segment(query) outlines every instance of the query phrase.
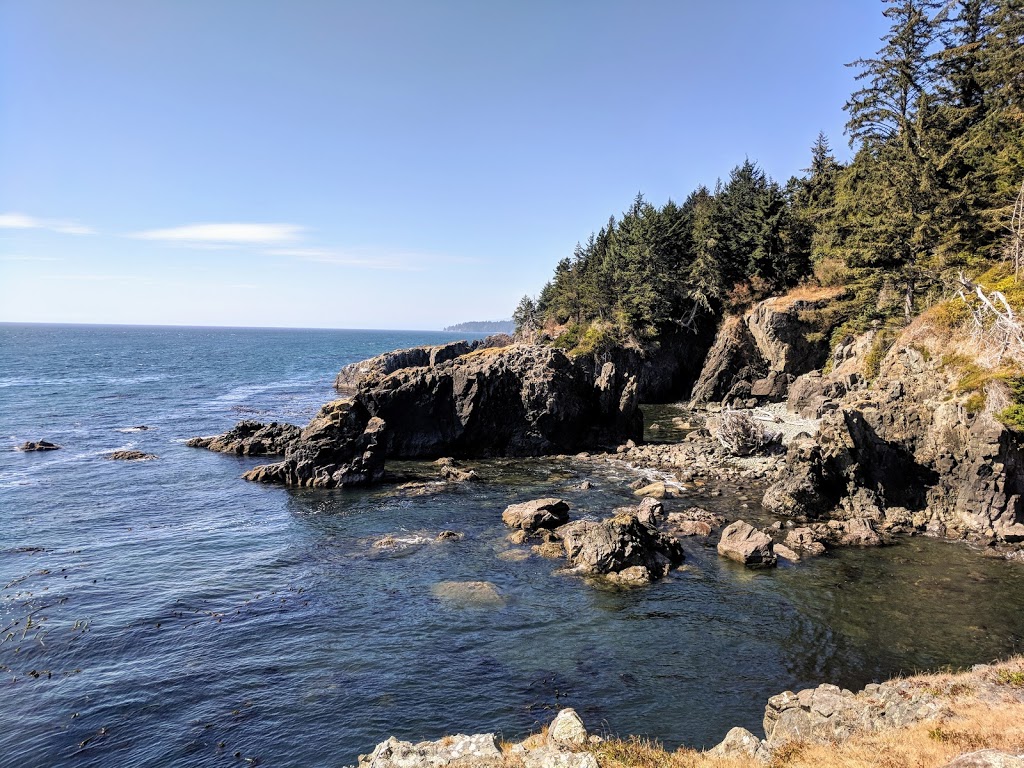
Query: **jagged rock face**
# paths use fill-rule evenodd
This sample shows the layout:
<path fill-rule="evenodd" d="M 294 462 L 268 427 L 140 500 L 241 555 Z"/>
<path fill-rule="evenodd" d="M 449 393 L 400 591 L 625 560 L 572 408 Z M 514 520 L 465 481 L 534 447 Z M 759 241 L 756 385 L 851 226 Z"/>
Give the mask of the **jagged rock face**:
<path fill-rule="evenodd" d="M 578 361 L 598 373 L 602 366 L 609 362 L 624 376 L 631 376 L 636 379 L 639 399 L 646 403 L 674 402 L 688 395 L 698 377 L 701 365 L 715 338 L 715 328 L 713 319 L 710 315 L 697 322 L 693 331 L 685 331 L 674 334 L 663 334 L 656 345 L 640 349 L 621 347 Z"/>
<path fill-rule="evenodd" d="M 809 311 L 823 307 L 830 299 L 793 300 L 784 296 L 770 298 L 757 304 L 743 318 L 762 355 L 769 363 L 770 370 L 798 375 L 820 367 L 826 362 L 829 349 L 827 338 L 813 341 L 808 338 L 813 332 L 822 330 L 803 319 Z"/>
<path fill-rule="evenodd" d="M 677 541 L 640 522 L 635 511 L 629 510 L 603 521 L 576 521 L 560 528 L 557 532 L 562 538 L 568 561 L 579 574 L 615 576 L 623 573 L 622 580 L 632 583 L 645 583 L 664 576 L 676 565 L 682 562 L 684 557 L 682 548 Z"/>
<path fill-rule="evenodd" d="M 767 373 L 768 365 L 762 356 L 748 327 L 740 316 L 731 316 L 724 319 L 713 346 L 709 352 L 691 395 L 691 403 L 695 405 L 723 401 L 739 381 L 753 381 L 761 378 Z"/>
<path fill-rule="evenodd" d="M 891 352 L 871 388 L 849 390 L 823 418 L 815 444 L 787 454 L 787 473 L 766 492 L 763 503 L 768 511 L 802 517 L 866 518 L 884 522 L 894 509 L 908 513 L 915 527 L 946 535 L 975 535 L 1007 541 L 1024 541 L 1024 439 L 986 412 L 971 415 L 949 394 L 953 380 L 937 361 L 929 361 L 916 349 L 904 346 Z"/>
<path fill-rule="evenodd" d="M 481 345 L 481 341 L 470 341 L 461 340 L 442 345 L 416 347 L 388 352 L 366 360 L 344 366 L 336 377 L 334 385 L 338 390 L 349 391 L 355 390 L 363 380 L 371 378 L 382 378 L 398 370 L 408 368 L 433 366 L 473 351 Z"/>
<path fill-rule="evenodd" d="M 346 398 L 325 404 L 316 416 L 286 448 L 284 461 L 273 464 L 259 466 L 245 473 L 243 477 L 251 481 L 299 486 L 331 488 L 370 484 L 383 478 L 385 453 L 384 448 L 385 424 L 382 419 L 371 417 L 359 403 Z"/>
<path fill-rule="evenodd" d="M 820 367 L 827 360 L 828 344 L 822 330 L 806 320 L 807 313 L 824 305 L 829 299 L 794 300 L 784 296 L 771 298 L 759 303 L 741 317 L 731 316 L 724 319 L 692 393 L 691 404 L 695 406 L 720 401 L 739 404 L 746 407 L 760 403 L 784 400 L 794 377 Z"/>
<path fill-rule="evenodd" d="M 266 424 L 252 420 L 243 420 L 223 435 L 192 438 L 186 442 L 186 446 L 204 448 L 219 452 L 255 456 L 284 454 L 289 444 L 296 440 L 301 432 L 300 428 L 293 425 L 274 422 Z"/>
<path fill-rule="evenodd" d="M 639 411 L 636 378 L 619 375 L 613 364 L 604 365 L 596 379 L 558 350 L 540 346 L 514 345 L 510 347 L 485 349 L 433 366 L 399 370 L 383 378 L 364 379 L 355 398 L 371 414 L 385 420 L 390 426 L 387 441 L 387 456 L 406 458 L 537 455 L 574 452 L 581 448 L 613 443 L 642 436 L 642 415 Z"/>

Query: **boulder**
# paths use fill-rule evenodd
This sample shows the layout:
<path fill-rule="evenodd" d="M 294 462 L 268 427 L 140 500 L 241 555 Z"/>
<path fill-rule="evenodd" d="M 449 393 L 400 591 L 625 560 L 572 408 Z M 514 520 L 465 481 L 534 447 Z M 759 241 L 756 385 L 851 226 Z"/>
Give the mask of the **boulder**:
<path fill-rule="evenodd" d="M 645 497 L 638 506 L 636 513 L 639 520 L 642 524 L 654 528 L 666 520 L 663 505 L 657 498 L 651 497 Z"/>
<path fill-rule="evenodd" d="M 711 756 L 729 759 L 753 759 L 766 762 L 771 757 L 763 741 L 748 730 L 741 727 L 733 727 L 726 735 L 724 740 L 707 752 Z"/>
<path fill-rule="evenodd" d="M 621 578 L 633 583 L 641 583 L 663 577 L 675 566 L 683 561 L 683 551 L 677 541 L 641 523 L 635 512 L 627 511 L 600 522 L 588 521 L 577 521 L 559 528 L 568 561 L 576 573 L 607 576 L 637 567 Z"/>
<path fill-rule="evenodd" d="M 665 498 L 668 494 L 668 490 L 665 481 L 656 481 L 642 486 L 634 491 L 634 495 L 651 498 L 656 500 Z"/>
<path fill-rule="evenodd" d="M 568 522 L 570 505 L 563 500 L 554 498 L 544 498 L 536 500 L 519 503 L 508 506 L 502 514 L 502 519 L 505 525 L 511 528 L 517 528 L 529 532 L 541 529 L 554 529 Z"/>
<path fill-rule="evenodd" d="M 818 556 L 825 553 L 826 548 L 817 535 L 811 528 L 805 527 L 798 527 L 791 530 L 788 534 L 785 540 L 785 544 L 797 552 L 802 556 Z"/>
<path fill-rule="evenodd" d="M 55 444 L 44 440 L 33 441 L 25 442 L 17 449 L 24 452 L 37 452 L 57 450 L 61 448 L 61 446 Z"/>
<path fill-rule="evenodd" d="M 945 764 L 942 768 L 1024 768 L 1024 755 L 1016 755 L 994 749 L 985 749 L 964 754 Z"/>
<path fill-rule="evenodd" d="M 771 567 L 776 565 L 776 557 L 774 553 L 772 539 L 768 536 L 742 520 L 738 520 L 725 528 L 722 533 L 720 542 L 717 547 L 718 554 L 741 563 L 749 567 Z"/>
<path fill-rule="evenodd" d="M 589 737 L 582 720 L 574 709 L 568 708 L 559 711 L 554 719 L 548 727 L 547 736 L 548 741 L 566 749 L 573 750 L 583 749 L 587 746 Z"/>
<path fill-rule="evenodd" d="M 298 439 L 302 429 L 293 425 L 274 422 L 267 424 L 252 420 L 244 420 L 235 425 L 232 429 L 222 435 L 191 438 L 185 444 L 189 447 L 197 447 L 219 452 L 253 456 L 272 455 L 283 455 L 291 443 Z"/>

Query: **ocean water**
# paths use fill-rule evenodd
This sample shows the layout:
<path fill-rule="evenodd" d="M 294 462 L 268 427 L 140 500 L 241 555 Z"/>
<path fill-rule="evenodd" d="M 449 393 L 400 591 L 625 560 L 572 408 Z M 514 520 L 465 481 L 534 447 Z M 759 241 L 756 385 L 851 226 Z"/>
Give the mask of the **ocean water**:
<path fill-rule="evenodd" d="M 673 745 L 711 746 L 736 724 L 758 731 L 766 698 L 778 692 L 827 681 L 853 688 L 901 672 L 990 661 L 1018 650 L 1024 633 L 1024 566 L 984 558 L 966 546 L 918 538 L 882 550 L 848 551 L 767 572 L 751 572 L 719 559 L 707 543 L 686 541 L 687 566 L 663 582 L 640 590 L 610 591 L 555 572 L 559 563 L 541 558 L 510 560 L 500 513 L 507 504 L 542 495 L 560 495 L 572 503 L 574 516 L 601 516 L 633 499 L 627 485 L 637 473 L 618 463 L 547 459 L 478 462 L 482 482 L 416 496 L 387 487 L 353 491 L 292 490 L 246 483 L 238 476 L 258 462 L 184 447 L 187 437 L 221 432 L 243 417 L 304 423 L 333 393 L 330 384 L 341 365 L 390 349 L 457 338 L 445 333 L 38 326 L 0 325 L 0 684 L 5 695 L 0 766 L 344 766 L 385 738 L 437 738 L 447 733 L 493 731 L 518 739 L 548 721 L 559 706 L 575 706 L 592 729 L 606 733 L 647 735 Z M 735 486 L 718 498 L 683 498 L 670 504 L 712 506 L 731 517 L 763 520 L 756 488 Z M 437 583 L 484 580 L 496 585 L 500 603 L 478 606 L 443 599 Z M 384 535 L 433 537 L 444 528 L 461 531 L 466 539 L 382 551 L 371 544 Z M 158 460 L 126 463 L 103 458 L 122 447 L 155 453 Z M 14 446 L 42 438 L 64 446 L 53 453 L 20 453 Z M 595 485 L 589 492 L 572 488 L 586 478 Z M 423 465 L 402 464 L 402 471 L 426 471 Z"/>

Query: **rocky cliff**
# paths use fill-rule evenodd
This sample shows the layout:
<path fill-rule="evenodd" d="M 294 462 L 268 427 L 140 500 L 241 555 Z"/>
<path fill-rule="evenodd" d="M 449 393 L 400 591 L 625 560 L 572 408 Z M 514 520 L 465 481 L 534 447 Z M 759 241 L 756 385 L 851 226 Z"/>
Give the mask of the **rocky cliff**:
<path fill-rule="evenodd" d="M 824 290 L 804 292 L 771 298 L 760 302 L 741 316 L 735 315 L 724 318 L 693 388 L 691 403 L 696 406 L 717 402 L 734 403 L 743 407 L 750 407 L 761 402 L 784 400 L 794 378 L 822 366 L 828 358 L 828 332 L 815 317 L 815 313 L 835 298 L 836 291 Z"/>
<path fill-rule="evenodd" d="M 790 407 L 807 415 L 823 416 L 817 438 L 790 447 L 785 473 L 765 494 L 764 506 L 775 513 L 812 518 L 830 515 L 868 518 L 888 525 L 955 537 L 985 537 L 1004 542 L 1024 541 L 1024 438 L 996 418 L 993 404 L 979 408 L 968 392 L 958 392 L 962 371 L 942 351 L 943 341 L 923 332 L 920 322 L 903 333 L 882 361 L 877 377 L 869 384 L 846 349 L 840 349 L 835 372 L 829 375 L 813 374 L 797 379 L 790 392 Z"/>

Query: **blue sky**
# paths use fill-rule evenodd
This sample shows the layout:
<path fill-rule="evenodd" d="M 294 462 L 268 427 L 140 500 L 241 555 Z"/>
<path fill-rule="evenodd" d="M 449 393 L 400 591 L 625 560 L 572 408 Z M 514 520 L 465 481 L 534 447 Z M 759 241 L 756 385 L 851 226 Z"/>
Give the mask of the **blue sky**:
<path fill-rule="evenodd" d="M 876 51 L 885 28 L 881 2 L 869 0 L 586 1 L 517 2 L 154 0 L 0 0 L 0 321 L 431 329 L 466 320 L 507 318 L 521 296 L 538 292 L 559 259 L 641 192 L 655 204 L 682 199 L 698 184 L 710 185 L 749 156 L 780 182 L 807 166 L 811 142 L 823 129 L 841 157 L 847 154 L 842 107 L 854 76 L 844 63 Z"/>

